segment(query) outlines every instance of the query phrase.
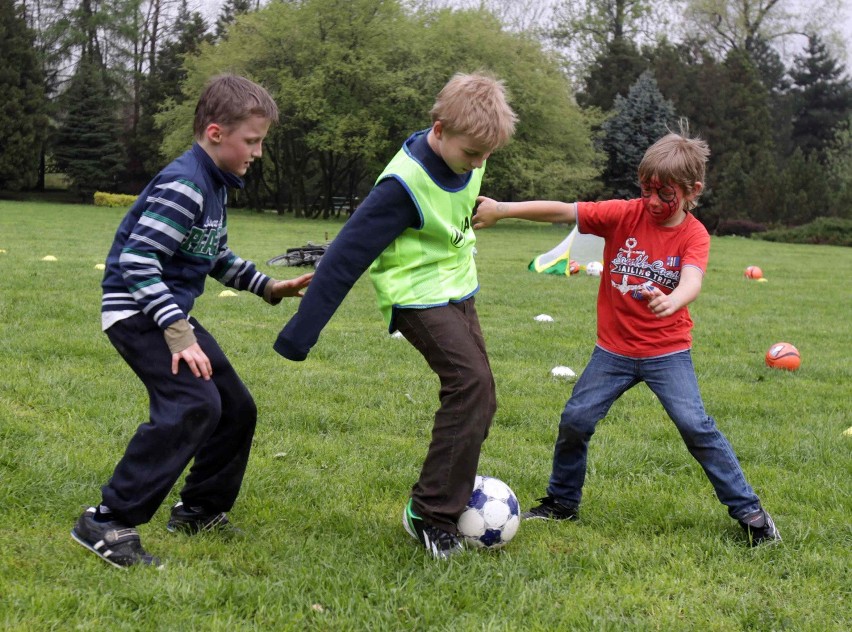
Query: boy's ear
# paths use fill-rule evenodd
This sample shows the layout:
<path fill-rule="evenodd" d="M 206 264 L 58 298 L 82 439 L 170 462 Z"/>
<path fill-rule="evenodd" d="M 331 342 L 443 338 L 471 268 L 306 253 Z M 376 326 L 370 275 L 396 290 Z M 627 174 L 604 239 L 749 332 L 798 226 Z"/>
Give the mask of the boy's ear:
<path fill-rule="evenodd" d="M 432 132 L 436 139 L 440 140 L 443 134 L 443 126 L 441 121 L 439 119 L 433 123 L 432 128 Z"/>
<path fill-rule="evenodd" d="M 703 188 L 703 183 L 697 180 L 692 187 L 691 193 L 691 197 L 696 197 L 702 192 Z"/>
<path fill-rule="evenodd" d="M 210 123 L 207 127 L 205 131 L 205 135 L 208 140 L 213 143 L 217 144 L 221 141 L 222 137 L 222 130 L 221 126 L 215 123 Z"/>

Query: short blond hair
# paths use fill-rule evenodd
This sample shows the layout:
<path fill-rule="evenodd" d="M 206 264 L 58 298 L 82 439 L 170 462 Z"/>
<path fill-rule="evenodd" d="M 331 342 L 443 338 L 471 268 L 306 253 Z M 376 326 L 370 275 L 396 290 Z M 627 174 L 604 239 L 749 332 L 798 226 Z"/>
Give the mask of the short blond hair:
<path fill-rule="evenodd" d="M 696 182 L 704 182 L 706 164 L 711 153 L 708 144 L 698 137 L 690 137 L 689 126 L 687 119 L 680 119 L 678 132 L 671 131 L 653 144 L 645 153 L 638 169 L 639 183 L 646 183 L 657 177 L 662 183 L 671 182 L 677 184 L 688 194 L 692 193 Z M 687 210 L 692 210 L 696 205 L 700 193 L 687 203 Z"/>
<path fill-rule="evenodd" d="M 471 74 L 456 73 L 438 94 L 430 113 L 433 124 L 439 120 L 448 133 L 458 135 L 469 135 L 486 146 L 497 149 L 508 143 L 514 133 L 517 116 L 508 104 L 504 83 L 484 71 Z"/>
<path fill-rule="evenodd" d="M 221 74 L 210 79 L 200 97 L 195 110 L 193 130 L 196 139 L 201 139 L 208 125 L 215 123 L 224 127 L 231 127 L 254 116 L 260 116 L 274 123 L 278 121 L 278 106 L 265 88 L 243 77 L 231 74 Z"/>

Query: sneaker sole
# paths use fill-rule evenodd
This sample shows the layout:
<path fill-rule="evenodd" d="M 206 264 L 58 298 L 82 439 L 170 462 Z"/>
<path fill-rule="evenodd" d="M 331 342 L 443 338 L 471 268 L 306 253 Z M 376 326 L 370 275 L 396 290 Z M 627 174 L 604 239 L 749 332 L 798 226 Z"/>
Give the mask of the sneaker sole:
<path fill-rule="evenodd" d="M 70 531 L 72 539 L 104 561 L 114 567 L 124 570 L 128 570 L 128 566 L 117 564 L 108 557 L 104 555 L 83 539 L 77 534 L 75 528 Z M 162 563 L 155 565 L 149 565 L 159 570 L 163 568 Z"/>

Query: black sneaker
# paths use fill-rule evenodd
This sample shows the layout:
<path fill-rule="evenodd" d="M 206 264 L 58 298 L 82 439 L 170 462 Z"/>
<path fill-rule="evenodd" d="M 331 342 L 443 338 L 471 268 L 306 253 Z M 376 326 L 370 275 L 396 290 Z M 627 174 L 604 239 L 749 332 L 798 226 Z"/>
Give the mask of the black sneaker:
<path fill-rule="evenodd" d="M 170 517 L 167 523 L 167 530 L 171 532 L 181 532 L 189 534 L 196 534 L 200 532 L 215 531 L 231 535 L 237 535 L 242 532 L 230 523 L 225 512 L 211 513 L 201 508 L 187 507 L 182 501 L 177 503 L 172 507 Z"/>
<path fill-rule="evenodd" d="M 749 545 L 753 547 L 762 544 L 775 544 L 782 540 L 781 536 L 768 512 L 761 508 L 756 512 L 738 521 L 745 531 L 748 537 Z"/>
<path fill-rule="evenodd" d="M 416 515 L 412 508 L 412 501 L 410 499 L 403 512 L 403 525 L 408 534 L 421 543 L 432 556 L 437 559 L 446 559 L 463 551 L 462 543 L 456 535 L 424 522 L 422 518 Z"/>
<path fill-rule="evenodd" d="M 521 514 L 522 520 L 540 519 L 543 520 L 568 520 L 573 521 L 577 520 L 579 516 L 578 507 L 574 505 L 568 505 L 561 503 L 550 496 L 546 496 L 537 500 L 540 504 Z"/>
<path fill-rule="evenodd" d="M 95 507 L 90 507 L 80 516 L 71 532 L 72 538 L 110 564 L 119 568 L 125 568 L 138 564 L 159 568 L 162 566 L 159 559 L 146 553 L 141 544 L 139 535 L 135 528 L 130 527 L 116 520 L 105 522 L 99 522 L 94 519 L 96 511 Z"/>

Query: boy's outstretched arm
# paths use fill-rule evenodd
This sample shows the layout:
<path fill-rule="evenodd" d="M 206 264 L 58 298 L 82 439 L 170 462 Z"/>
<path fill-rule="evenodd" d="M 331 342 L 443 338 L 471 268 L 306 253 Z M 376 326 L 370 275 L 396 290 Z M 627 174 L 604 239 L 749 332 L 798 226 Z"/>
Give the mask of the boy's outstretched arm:
<path fill-rule="evenodd" d="M 502 219 L 512 218 L 551 223 L 571 223 L 576 221 L 576 203 L 568 203 L 556 201 L 546 201 L 542 200 L 519 202 L 499 202 L 484 196 L 477 197 L 478 205 L 472 219 L 474 229 L 489 228 Z"/>

